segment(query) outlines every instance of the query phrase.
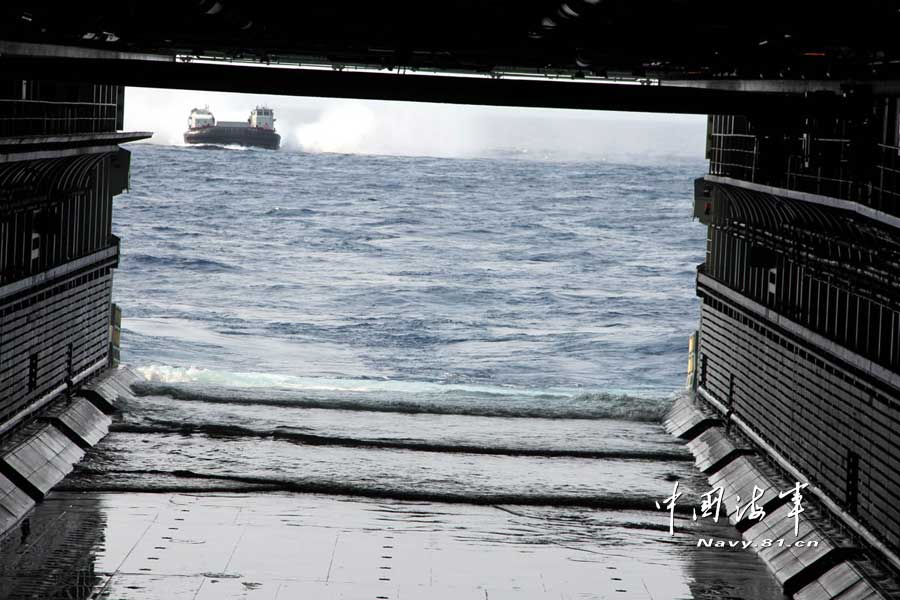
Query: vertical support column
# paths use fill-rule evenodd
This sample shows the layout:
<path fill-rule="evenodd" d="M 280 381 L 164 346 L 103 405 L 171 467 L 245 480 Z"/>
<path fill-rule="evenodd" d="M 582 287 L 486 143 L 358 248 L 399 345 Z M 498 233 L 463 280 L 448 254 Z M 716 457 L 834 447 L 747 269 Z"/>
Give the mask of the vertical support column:
<path fill-rule="evenodd" d="M 124 110 L 125 88 L 124 86 L 116 86 L 115 92 L 116 94 L 116 119 L 115 128 L 120 131 L 124 129 Z"/>
<path fill-rule="evenodd" d="M 111 304 L 110 321 L 110 328 L 109 361 L 111 367 L 118 367 L 120 360 L 121 317 L 121 309 L 116 303 Z"/>
<path fill-rule="evenodd" d="M 691 390 L 696 390 L 698 379 L 698 332 L 696 331 L 691 334 L 689 341 L 689 358 L 688 363 L 686 387 Z"/>

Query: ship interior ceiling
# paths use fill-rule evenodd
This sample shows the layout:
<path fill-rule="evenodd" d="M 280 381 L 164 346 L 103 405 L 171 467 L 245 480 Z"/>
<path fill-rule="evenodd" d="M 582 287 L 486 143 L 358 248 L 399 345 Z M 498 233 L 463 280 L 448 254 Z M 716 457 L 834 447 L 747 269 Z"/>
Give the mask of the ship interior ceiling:
<path fill-rule="evenodd" d="M 385 99 L 700 113 L 758 110 L 776 111 L 791 104 L 784 91 L 839 91 L 843 82 L 887 81 L 896 74 L 900 43 L 895 34 L 900 21 L 895 2 L 858 2 L 851 11 L 810 2 L 740 4 L 704 1 L 634 2 L 607 0 L 452 2 L 425 6 L 414 2 L 281 5 L 260 12 L 254 2 L 201 0 L 192 2 L 94 2 L 71 4 L 8 1 L 1 9 L 0 32 L 5 73 L 80 80 L 98 72 L 109 84 Z M 320 72 L 267 73 L 223 71 L 198 60 L 332 69 L 345 75 L 339 78 Z M 559 85 L 549 89 L 519 78 L 578 81 L 669 83 L 664 89 L 588 88 Z M 473 80 L 429 81 L 410 74 L 436 73 L 483 76 Z M 756 97 L 757 105 L 727 90 L 770 90 L 772 98 Z M 407 79 L 366 77 L 373 72 L 408 75 Z M 699 91 L 674 89 L 682 86 L 723 89 Z M 67 49 L 56 54 L 51 45 Z"/>
<path fill-rule="evenodd" d="M 818 522 L 841 525 L 819 555 L 761 556 L 785 590 L 804 600 L 837 596 L 812 590 L 821 579 L 844 567 L 877 593 L 852 597 L 900 597 L 900 469 L 900 188 L 900 1 L 861 0 L 850 7 L 812 2 L 755 2 L 584 0 L 465 0 L 432 4 L 397 2 L 298 3 L 263 7 L 245 0 L 42 2 L 8 0 L 0 6 L 0 330 L 4 355 L 0 365 L 0 441 L 75 436 L 55 400 L 85 386 L 79 419 L 91 425 L 69 452 L 75 459 L 106 433 L 108 415 L 129 384 L 101 378 L 118 360 L 121 313 L 112 302 L 113 272 L 119 266 L 120 244 L 112 229 L 113 197 L 129 187 L 130 153 L 118 145 L 152 135 L 124 132 L 124 86 L 399 101 L 708 115 L 706 150 L 709 170 L 694 181 L 693 214 L 706 228 L 705 259 L 695 270 L 700 322 L 690 344 L 689 393 L 675 403 L 666 422 L 669 431 L 687 441 L 705 475 L 735 489 L 769 473 L 809 482 Z M 0 489 L 22 488 L 18 512 L 6 509 L 0 493 L 0 529 L 17 522 L 71 470 L 62 451 L 49 458 L 60 478 L 34 483 L 15 471 L 0 443 Z M 763 534 L 751 527 L 739 530 L 744 539 Z M 786 511 L 786 496 L 768 506 Z"/>
<path fill-rule="evenodd" d="M 260 12 L 258 3 L 241 0 L 170 2 L 6 2 L 0 32 L 5 39 L 164 55 L 193 55 L 254 61 L 374 67 L 384 69 L 422 69 L 482 73 L 515 71 L 583 76 L 691 78 L 733 77 L 745 79 L 833 79 L 881 76 L 896 68 L 890 59 L 898 51 L 896 2 L 874 1 L 854 3 L 854 10 L 807 1 L 793 2 L 722 3 L 709 1 L 543 0 L 459 1 L 425 5 L 407 0 L 387 3 L 362 2 L 277 4 Z"/>

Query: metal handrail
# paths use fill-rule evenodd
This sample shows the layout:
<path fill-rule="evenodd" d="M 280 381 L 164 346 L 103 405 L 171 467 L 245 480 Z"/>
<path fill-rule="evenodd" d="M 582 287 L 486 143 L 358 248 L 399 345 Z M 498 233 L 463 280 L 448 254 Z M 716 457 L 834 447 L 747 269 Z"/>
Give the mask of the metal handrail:
<path fill-rule="evenodd" d="M 0 98 L 0 102 L 9 103 L 52 105 L 63 105 L 86 106 L 117 106 L 117 102 L 91 102 L 69 101 L 60 101 L 40 100 L 26 99 Z"/>

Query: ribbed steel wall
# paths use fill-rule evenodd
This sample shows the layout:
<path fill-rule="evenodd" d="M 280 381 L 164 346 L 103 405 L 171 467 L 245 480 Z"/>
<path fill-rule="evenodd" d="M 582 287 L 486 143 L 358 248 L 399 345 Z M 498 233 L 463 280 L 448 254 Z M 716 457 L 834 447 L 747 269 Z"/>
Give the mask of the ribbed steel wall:
<path fill-rule="evenodd" d="M 112 196 L 109 187 L 109 153 L 75 157 L 15 162 L 0 166 L 0 179 L 21 183 L 21 190 L 31 190 L 31 198 L 22 193 L 15 194 L 16 201 L 0 202 L 0 424 L 107 357 L 109 342 L 109 320 L 113 269 L 118 258 L 118 241 L 111 233 Z M 16 190 L 11 183 L 3 188 L 8 192 Z"/>
<path fill-rule="evenodd" d="M 900 100 L 870 97 L 848 101 L 842 112 L 831 115 L 745 117 L 730 115 L 710 116 L 707 151 L 712 178 L 699 186 L 694 212 L 708 225 L 706 262 L 698 269 L 698 294 L 702 300 L 699 346 L 699 384 L 754 430 L 765 442 L 846 511 L 893 548 L 900 551 L 900 367 L 900 235 L 890 215 L 900 215 Z M 789 192 L 817 194 L 814 199 Z"/>
<path fill-rule="evenodd" d="M 72 382 L 108 359 L 112 274 L 118 258 L 118 242 L 111 230 L 113 186 L 113 164 L 117 153 L 108 151 L 108 141 L 103 150 L 55 151 L 48 147 L 39 158 L 17 159 L 15 144 L 8 145 L 9 154 L 0 163 L 0 429 L 14 417 L 52 395 L 59 394 Z M 74 143 L 88 144 L 121 126 L 123 94 L 119 86 L 92 84 L 62 84 L 44 81 L 0 80 L 0 137 L 73 136 Z"/>
<path fill-rule="evenodd" d="M 107 357 L 109 342 L 109 318 L 112 284 L 111 266 L 104 260 L 107 264 L 65 279 L 54 285 L 31 288 L 23 298 L 3 303 L 0 321 L 0 424 L 31 404 Z"/>
<path fill-rule="evenodd" d="M 700 285 L 697 290 L 703 300 L 699 350 L 701 354 L 701 385 L 727 405 L 813 482 L 896 549 L 900 547 L 900 475 L 897 468 L 900 449 L 900 392 L 780 329 L 765 319 L 746 310 Z"/>

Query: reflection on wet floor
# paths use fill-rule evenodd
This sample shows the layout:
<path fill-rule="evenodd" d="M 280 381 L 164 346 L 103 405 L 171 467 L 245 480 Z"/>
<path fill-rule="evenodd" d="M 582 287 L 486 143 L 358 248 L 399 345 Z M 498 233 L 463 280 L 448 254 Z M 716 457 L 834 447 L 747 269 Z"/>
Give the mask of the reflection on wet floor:
<path fill-rule="evenodd" d="M 99 498 L 87 496 L 69 499 L 54 494 L 0 540 L 0 598 L 6 599 L 33 598 L 37 599 L 78 598 L 89 598 L 100 580 L 95 572 L 96 556 L 103 546 L 107 528 L 106 513 L 102 508 Z"/>
<path fill-rule="evenodd" d="M 670 538 L 665 514 L 636 511 L 602 511 L 580 508 L 454 505 L 363 500 L 300 494 L 213 494 L 55 493 L 29 517 L 27 535 L 17 528 L 0 541 L 0 598 L 208 599 L 235 598 L 261 599 L 330 598 L 387 600 L 397 598 L 458 599 L 535 598 L 637 598 L 655 600 L 682 598 L 779 598 L 782 594 L 760 562 L 750 552 L 696 548 L 697 536 L 736 537 L 730 526 L 681 524 L 688 529 Z"/>

